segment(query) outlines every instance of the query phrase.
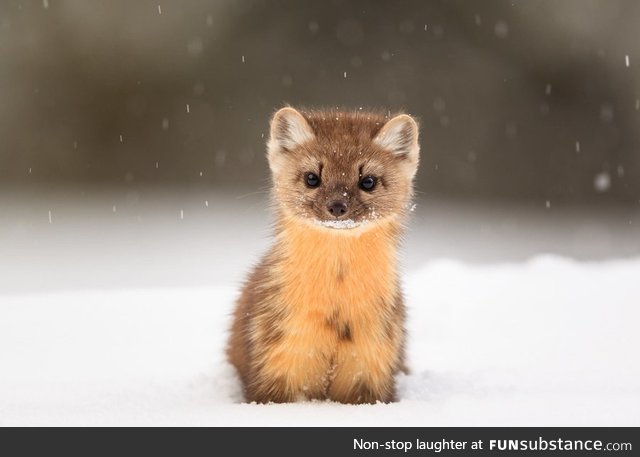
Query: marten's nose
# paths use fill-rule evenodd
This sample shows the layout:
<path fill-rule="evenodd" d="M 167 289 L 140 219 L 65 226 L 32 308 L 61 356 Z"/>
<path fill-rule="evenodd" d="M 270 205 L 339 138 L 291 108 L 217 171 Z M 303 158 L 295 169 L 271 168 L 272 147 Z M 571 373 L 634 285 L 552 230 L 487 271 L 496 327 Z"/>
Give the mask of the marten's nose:
<path fill-rule="evenodd" d="M 328 206 L 328 210 L 331 214 L 333 216 L 337 218 L 343 216 L 347 211 L 348 207 L 346 202 L 342 200 L 332 201 Z"/>

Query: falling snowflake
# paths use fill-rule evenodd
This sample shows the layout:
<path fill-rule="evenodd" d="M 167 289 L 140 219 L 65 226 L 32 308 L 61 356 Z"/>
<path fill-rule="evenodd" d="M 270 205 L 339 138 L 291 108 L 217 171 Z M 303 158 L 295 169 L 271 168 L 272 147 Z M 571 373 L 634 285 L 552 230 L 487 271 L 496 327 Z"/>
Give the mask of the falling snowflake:
<path fill-rule="evenodd" d="M 605 192 L 609 190 L 611 183 L 611 179 L 609 173 L 605 172 L 601 172 L 594 177 L 594 187 L 596 191 L 601 192 Z"/>

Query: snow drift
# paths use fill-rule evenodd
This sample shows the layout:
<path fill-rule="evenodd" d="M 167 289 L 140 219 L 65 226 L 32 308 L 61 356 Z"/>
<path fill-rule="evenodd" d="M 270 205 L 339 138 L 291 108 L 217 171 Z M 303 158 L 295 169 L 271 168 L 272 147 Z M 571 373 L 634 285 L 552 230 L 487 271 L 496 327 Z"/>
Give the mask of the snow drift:
<path fill-rule="evenodd" d="M 321 425 L 352 426 L 541 425 L 640 426 L 640 336 L 638 331 L 640 295 L 640 260 L 585 263 L 543 255 L 525 263 L 475 266 L 453 261 L 433 261 L 406 276 L 405 287 L 409 312 L 409 360 L 412 374 L 399 376 L 399 403 L 355 406 L 323 402 L 277 405 L 242 404 L 237 378 L 224 358 L 226 331 L 236 292 L 233 287 L 199 287 L 102 290 L 0 295 L 0 425 Z"/>

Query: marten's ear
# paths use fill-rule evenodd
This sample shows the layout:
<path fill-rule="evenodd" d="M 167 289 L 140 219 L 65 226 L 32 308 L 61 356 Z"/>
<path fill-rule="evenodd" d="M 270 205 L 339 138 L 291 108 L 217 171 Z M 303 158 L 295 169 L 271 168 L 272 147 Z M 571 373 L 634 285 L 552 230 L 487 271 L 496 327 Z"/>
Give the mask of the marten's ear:
<path fill-rule="evenodd" d="M 292 151 L 297 146 L 314 139 L 314 134 L 312 129 L 304 117 L 297 111 L 290 107 L 285 107 L 276 112 L 271 121 L 270 136 L 268 144 L 268 159 L 272 171 L 276 171 L 279 167 L 279 155 Z"/>
<path fill-rule="evenodd" d="M 408 167 L 407 171 L 412 177 L 417 169 L 419 154 L 419 146 L 418 142 L 419 130 L 416 121 L 410 116 L 405 114 L 401 114 L 388 121 L 381 129 L 373 140 L 377 145 L 384 149 L 389 151 L 401 159 L 406 160 Z"/>

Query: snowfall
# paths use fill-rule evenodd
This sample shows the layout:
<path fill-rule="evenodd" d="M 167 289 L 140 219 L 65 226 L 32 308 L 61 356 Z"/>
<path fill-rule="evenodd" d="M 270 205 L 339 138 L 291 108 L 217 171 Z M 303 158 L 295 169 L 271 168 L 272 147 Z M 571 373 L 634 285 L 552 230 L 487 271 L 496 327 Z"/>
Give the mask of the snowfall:
<path fill-rule="evenodd" d="M 363 426 L 640 426 L 640 211 L 621 208 L 579 209 L 559 205 L 506 203 L 490 206 L 469 202 L 422 198 L 418 203 L 404 242 L 402 275 L 408 310 L 408 350 L 410 374 L 398 376 L 398 403 L 354 406 L 325 402 L 259 405 L 243 403 L 237 376 L 224 358 L 227 327 L 240 282 L 269 244 L 269 218 L 264 195 L 213 192 L 167 193 L 148 191 L 89 194 L 71 190 L 65 193 L 25 192 L 0 199 L 0 425 Z"/>

